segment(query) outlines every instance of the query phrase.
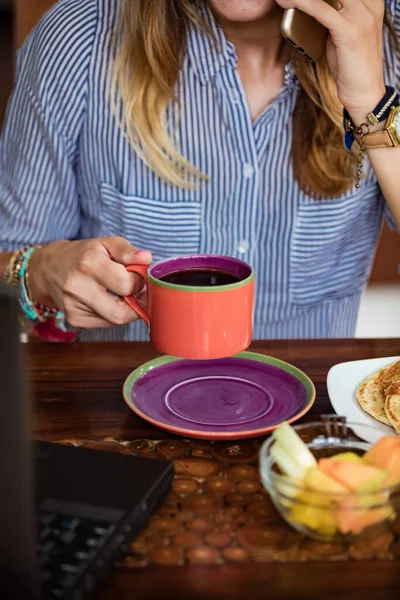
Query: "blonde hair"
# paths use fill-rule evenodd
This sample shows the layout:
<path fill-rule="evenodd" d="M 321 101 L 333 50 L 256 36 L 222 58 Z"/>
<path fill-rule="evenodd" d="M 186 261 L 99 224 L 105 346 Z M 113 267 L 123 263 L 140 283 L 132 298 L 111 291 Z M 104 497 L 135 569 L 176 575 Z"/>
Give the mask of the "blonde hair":
<path fill-rule="evenodd" d="M 120 17 L 116 39 L 116 56 L 113 75 L 113 98 L 121 97 L 123 112 L 121 125 L 130 142 L 146 163 L 161 178 L 173 185 L 181 187 L 191 187 L 207 177 L 182 155 L 173 132 L 169 131 L 166 115 L 167 109 L 171 102 L 179 117 L 179 100 L 175 96 L 175 89 L 187 42 L 187 29 L 189 22 L 201 29 L 208 35 L 213 35 L 194 1 L 188 0 L 122 0 Z M 356 155 L 344 149 L 343 142 L 342 107 L 337 96 L 336 87 L 325 57 L 315 66 L 292 48 L 291 58 L 300 86 L 293 117 L 292 163 L 295 177 L 299 185 L 306 193 L 318 197 L 334 196 L 343 193 L 353 185 L 355 177 Z M 385 17 L 385 22 L 393 32 Z"/>

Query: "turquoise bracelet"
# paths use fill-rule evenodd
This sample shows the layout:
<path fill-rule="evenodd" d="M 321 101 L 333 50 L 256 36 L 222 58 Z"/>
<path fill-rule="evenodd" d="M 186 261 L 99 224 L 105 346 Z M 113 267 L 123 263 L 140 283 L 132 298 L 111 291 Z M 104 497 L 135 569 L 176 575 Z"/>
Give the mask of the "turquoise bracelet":
<path fill-rule="evenodd" d="M 24 314 L 30 321 L 34 322 L 38 320 L 38 315 L 34 305 L 30 298 L 26 285 L 26 280 L 25 276 L 30 258 L 35 248 L 31 247 L 26 251 L 19 271 L 20 285 L 20 293 L 19 302 L 22 310 Z"/>
<path fill-rule="evenodd" d="M 37 303 L 32 302 L 27 283 L 27 272 L 30 259 L 36 247 L 31 247 L 22 250 L 19 256 L 20 267 L 18 273 L 18 277 L 20 285 L 20 290 L 19 303 L 23 313 L 31 322 L 42 322 L 50 319 L 54 319 L 60 329 L 65 329 L 64 321 L 65 319 L 63 312 L 59 311 L 56 309 L 49 309 Z"/>

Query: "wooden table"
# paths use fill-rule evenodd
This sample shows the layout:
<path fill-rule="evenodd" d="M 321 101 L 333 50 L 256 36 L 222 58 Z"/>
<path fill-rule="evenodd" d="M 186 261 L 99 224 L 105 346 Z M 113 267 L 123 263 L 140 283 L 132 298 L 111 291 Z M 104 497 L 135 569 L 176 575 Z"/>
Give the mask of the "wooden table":
<path fill-rule="evenodd" d="M 184 566 L 160 566 L 153 564 L 145 567 L 117 568 L 97 597 L 101 599 L 170 600 L 194 600 L 203 599 L 250 600 L 283 598 L 311 600 L 374 599 L 398 599 L 400 592 L 400 540 L 391 544 L 392 553 L 385 547 L 381 549 L 360 548 L 352 555 L 343 557 L 328 545 L 323 550 L 318 543 L 306 541 L 299 546 L 296 540 L 295 553 L 265 561 L 265 555 L 253 554 L 250 560 L 203 566 L 198 549 L 192 549 L 193 565 L 186 558 Z M 153 440 L 174 439 L 138 418 L 128 410 L 121 396 L 121 385 L 128 373 L 141 364 L 156 357 L 157 353 L 150 345 L 142 343 L 97 343 L 62 346 L 33 342 L 28 347 L 33 393 L 37 409 L 36 413 L 35 436 L 39 439 L 54 441 L 72 441 L 93 446 L 108 447 L 143 448 Z M 322 413 L 332 412 L 326 389 L 326 376 L 330 367 L 341 361 L 400 355 L 400 340 L 375 340 L 266 341 L 253 343 L 252 350 L 292 362 L 311 377 L 317 387 L 317 401 L 305 419 L 317 418 Z M 173 520 L 164 518 L 169 509 L 167 504 L 157 522 L 162 525 Z M 177 505 L 179 497 L 176 492 L 171 495 L 171 503 Z M 177 517 L 178 509 L 173 505 L 171 515 Z M 223 551 L 213 550 L 215 556 L 225 555 Z M 194 454 L 199 457 L 203 451 L 199 446 Z M 230 514 L 240 514 L 240 505 L 236 512 L 232 508 Z M 164 443 L 164 447 L 174 448 L 173 444 Z M 234 496 L 240 504 L 240 493 Z M 244 473 L 254 468 L 247 466 Z M 182 460 L 176 462 L 182 468 Z M 225 523 L 225 531 L 231 526 Z"/>

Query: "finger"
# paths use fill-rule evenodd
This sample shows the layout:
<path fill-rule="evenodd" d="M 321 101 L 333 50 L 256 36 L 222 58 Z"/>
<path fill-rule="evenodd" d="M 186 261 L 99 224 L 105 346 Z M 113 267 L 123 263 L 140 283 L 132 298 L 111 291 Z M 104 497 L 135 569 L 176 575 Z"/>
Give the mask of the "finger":
<path fill-rule="evenodd" d="M 127 271 L 124 265 L 114 261 L 106 250 L 101 241 L 96 241 L 95 244 L 88 245 L 81 255 L 76 266 L 79 275 L 83 274 L 89 279 L 93 279 L 101 286 L 111 291 L 120 296 L 128 296 L 132 294 L 140 292 L 144 286 L 144 280 L 138 274 L 130 273 Z M 74 273 L 70 276 L 74 279 L 75 275 Z"/>
<path fill-rule="evenodd" d="M 371 12 L 375 15 L 380 17 L 384 15 L 385 11 L 385 4 L 384 0 L 362 0 L 362 4 Z"/>
<path fill-rule="evenodd" d="M 144 250 L 139 250 L 128 242 L 129 241 L 122 237 L 117 237 L 109 237 L 101 238 L 101 242 L 111 258 L 118 263 L 127 266 L 133 264 L 151 264 L 152 260 L 151 252 Z"/>
<path fill-rule="evenodd" d="M 77 300 L 76 299 L 72 313 L 66 313 L 66 321 L 75 328 L 84 329 L 111 328 L 116 326 L 116 324 L 106 320 L 95 314 L 91 308 L 82 303 Z"/>
<path fill-rule="evenodd" d="M 94 313 L 92 311 L 89 307 L 85 307 L 86 310 L 82 310 L 82 323 L 81 327 L 91 329 L 97 327 L 114 327 L 117 325 L 127 325 L 136 321 L 140 321 L 140 317 L 133 311 L 129 308 L 128 314 L 129 316 L 129 320 L 125 322 L 119 323 L 112 322 L 102 318 Z M 141 304 L 146 307 L 147 305 L 147 291 L 137 295 L 138 300 Z"/>
<path fill-rule="evenodd" d="M 129 323 L 138 319 L 138 316 L 121 298 L 110 293 L 104 288 L 99 285 L 93 280 L 82 274 L 76 274 L 75 277 L 65 284 L 65 290 L 66 296 L 64 300 L 64 309 L 68 322 L 75 327 L 82 327 L 82 319 L 83 313 L 91 312 L 96 316 L 104 320 L 113 325 L 120 325 Z M 83 305 L 89 309 L 83 311 L 81 305 Z"/>
<path fill-rule="evenodd" d="M 102 328 L 106 328 L 115 327 L 115 324 L 105 320 L 93 313 L 91 309 L 85 305 L 81 303 L 77 302 L 74 309 L 75 315 L 76 316 L 72 316 L 72 314 L 66 314 L 66 318 L 67 322 L 75 328 L 86 329 Z"/>
<path fill-rule="evenodd" d="M 89 307 L 82 305 L 80 305 L 79 325 L 75 326 L 84 329 L 111 328 L 117 325 L 104 319 L 93 313 Z M 147 292 L 141 294 L 138 298 L 142 304 L 147 305 Z"/>
<path fill-rule="evenodd" d="M 137 294 L 142 291 L 145 285 L 144 279 L 138 274 L 128 272 L 124 266 L 114 262 L 108 258 L 100 256 L 93 267 L 92 274 L 95 281 L 101 286 L 120 296 L 129 296 L 133 294 Z"/>
<path fill-rule="evenodd" d="M 85 329 L 93 329 L 108 328 L 115 327 L 115 324 L 110 323 L 106 321 L 96 317 L 93 315 L 87 315 L 86 317 L 82 316 L 81 320 L 79 325 L 75 325 L 74 328 Z"/>

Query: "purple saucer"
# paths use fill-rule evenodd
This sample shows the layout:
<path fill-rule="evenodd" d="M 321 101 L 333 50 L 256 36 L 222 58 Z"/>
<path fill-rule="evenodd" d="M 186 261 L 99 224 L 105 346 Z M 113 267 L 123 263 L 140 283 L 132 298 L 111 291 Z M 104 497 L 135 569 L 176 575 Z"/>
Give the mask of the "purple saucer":
<path fill-rule="evenodd" d="M 315 388 L 310 379 L 294 366 L 274 358 L 249 352 L 243 352 L 233 357 L 210 361 L 192 361 L 166 356 L 147 363 L 132 373 L 125 382 L 123 390 L 125 400 L 130 408 L 141 417 L 157 426 L 185 436 L 210 439 L 238 439 L 262 435 L 272 430 L 285 420 L 291 422 L 298 419 L 309 410 L 315 399 Z"/>

